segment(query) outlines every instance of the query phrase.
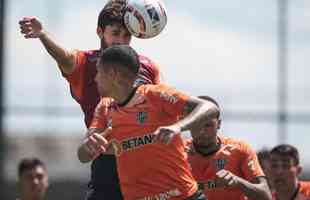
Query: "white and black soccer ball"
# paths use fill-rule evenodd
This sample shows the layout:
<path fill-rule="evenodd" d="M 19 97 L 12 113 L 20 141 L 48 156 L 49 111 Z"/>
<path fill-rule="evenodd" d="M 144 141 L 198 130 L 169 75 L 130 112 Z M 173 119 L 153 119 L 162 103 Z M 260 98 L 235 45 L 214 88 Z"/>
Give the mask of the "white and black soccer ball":
<path fill-rule="evenodd" d="M 157 36 L 165 27 L 167 23 L 167 12 L 165 6 L 161 0 L 127 0 L 127 4 L 126 9 L 124 15 L 124 21 L 125 25 L 130 33 L 134 36 L 138 38 L 144 38 L 142 39 L 151 38 Z"/>

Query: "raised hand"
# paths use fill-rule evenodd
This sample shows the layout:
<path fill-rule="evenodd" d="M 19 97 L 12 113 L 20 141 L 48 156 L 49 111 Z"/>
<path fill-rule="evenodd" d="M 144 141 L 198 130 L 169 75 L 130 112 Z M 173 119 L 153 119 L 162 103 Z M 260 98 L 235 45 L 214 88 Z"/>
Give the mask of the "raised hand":
<path fill-rule="evenodd" d="M 22 35 L 23 33 L 25 38 L 39 38 L 43 33 L 43 28 L 41 23 L 37 18 L 33 17 L 25 17 L 19 21 L 20 29 L 20 33 L 21 31 Z"/>

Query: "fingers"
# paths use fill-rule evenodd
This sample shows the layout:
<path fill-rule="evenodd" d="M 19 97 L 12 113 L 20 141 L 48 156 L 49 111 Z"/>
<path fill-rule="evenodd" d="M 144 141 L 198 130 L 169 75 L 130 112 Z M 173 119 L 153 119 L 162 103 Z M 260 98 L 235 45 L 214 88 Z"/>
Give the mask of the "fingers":
<path fill-rule="evenodd" d="M 94 134 L 90 135 L 85 139 L 84 144 L 84 149 L 93 157 L 95 157 L 106 151 L 106 148 L 109 144 L 107 140 L 102 135 L 97 133 L 92 133 Z"/>
<path fill-rule="evenodd" d="M 42 29 L 42 26 L 40 22 L 34 17 L 23 17 L 19 22 L 20 28 L 20 32 L 25 35 L 23 36 L 26 38 L 37 38 L 40 33 Z"/>
<path fill-rule="evenodd" d="M 217 172 L 216 175 L 217 184 L 218 186 L 222 186 L 226 187 L 233 186 L 237 184 L 237 182 L 235 178 L 235 175 L 230 172 L 226 170 L 221 170 Z"/>
<path fill-rule="evenodd" d="M 104 130 L 104 131 L 99 134 L 104 137 L 108 137 L 112 132 L 112 127 L 109 127 Z"/>
<path fill-rule="evenodd" d="M 154 141 L 159 143 L 168 144 L 170 143 L 172 139 L 175 134 L 174 131 L 173 131 L 169 129 L 163 128 L 159 128 L 159 130 L 158 128 L 156 132 L 155 130 L 154 136 L 155 134 Z"/>

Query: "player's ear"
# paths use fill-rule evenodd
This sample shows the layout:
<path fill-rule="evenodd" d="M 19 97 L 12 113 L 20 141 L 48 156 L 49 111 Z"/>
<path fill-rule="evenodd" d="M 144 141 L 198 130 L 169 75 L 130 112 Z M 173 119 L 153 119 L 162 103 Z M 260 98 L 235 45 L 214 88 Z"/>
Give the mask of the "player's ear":
<path fill-rule="evenodd" d="M 98 26 L 96 31 L 99 38 L 102 39 L 104 35 L 104 27 L 100 27 Z"/>
<path fill-rule="evenodd" d="M 220 119 L 218 119 L 218 125 L 217 129 L 220 129 L 221 128 L 222 120 Z"/>
<path fill-rule="evenodd" d="M 302 170 L 302 166 L 299 165 L 295 167 L 297 167 L 297 175 L 301 174 Z"/>

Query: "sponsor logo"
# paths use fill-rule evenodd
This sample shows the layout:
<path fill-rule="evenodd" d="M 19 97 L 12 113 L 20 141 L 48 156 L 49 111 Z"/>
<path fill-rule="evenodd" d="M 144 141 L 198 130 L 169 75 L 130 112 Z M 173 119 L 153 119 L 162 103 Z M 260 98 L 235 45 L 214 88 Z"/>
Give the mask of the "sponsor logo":
<path fill-rule="evenodd" d="M 116 140 L 112 140 L 111 143 L 115 151 L 116 156 L 120 156 L 123 152 L 132 150 L 136 148 L 139 148 L 145 145 L 154 143 L 154 139 L 155 135 L 153 134 L 148 134 L 146 135 L 132 138 L 124 140 L 120 142 Z"/>
<path fill-rule="evenodd" d="M 181 193 L 177 188 L 166 192 L 165 192 L 157 194 L 156 195 L 147 197 L 139 198 L 136 200 L 168 200 L 173 197 L 176 197 L 181 195 Z"/>
<path fill-rule="evenodd" d="M 151 7 L 147 9 L 147 12 L 152 22 L 152 24 L 155 24 L 160 21 L 160 19 L 157 12 L 156 13 L 156 9 L 153 7 Z"/>
<path fill-rule="evenodd" d="M 207 188 L 209 189 L 213 189 L 217 187 L 216 181 L 214 180 L 208 180 L 207 184 Z"/>

